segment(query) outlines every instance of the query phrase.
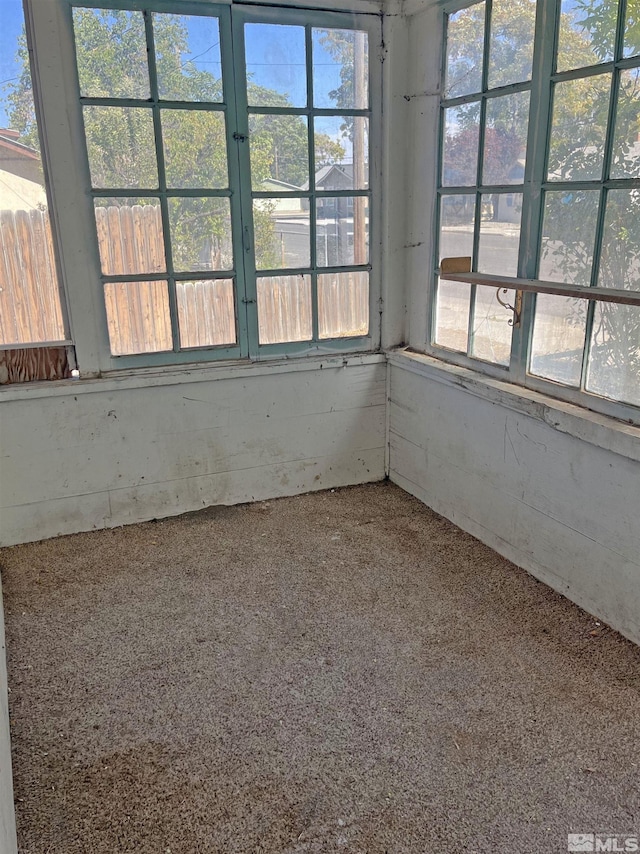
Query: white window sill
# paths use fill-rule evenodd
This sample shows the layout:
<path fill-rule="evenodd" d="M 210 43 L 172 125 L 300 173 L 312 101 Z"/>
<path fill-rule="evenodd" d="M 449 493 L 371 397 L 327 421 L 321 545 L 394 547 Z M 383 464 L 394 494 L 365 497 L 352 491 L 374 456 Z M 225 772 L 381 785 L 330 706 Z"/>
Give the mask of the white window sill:
<path fill-rule="evenodd" d="M 483 375 L 472 370 L 441 361 L 433 357 L 402 349 L 388 352 L 387 357 L 390 365 L 407 370 L 439 383 L 463 390 L 470 394 L 544 422 L 550 427 L 596 446 L 636 461 L 640 461 L 640 428 L 578 406 L 555 399 L 541 393 Z"/>
<path fill-rule="evenodd" d="M 305 371 L 312 371 L 382 363 L 387 361 L 384 353 L 356 353 L 305 357 L 254 362 L 240 361 L 139 369 L 114 373 L 98 378 L 87 378 L 0 385 L 0 404 L 14 400 L 26 400 L 131 389 L 215 381 L 239 378 L 250 378 L 280 373 L 284 374 Z"/>

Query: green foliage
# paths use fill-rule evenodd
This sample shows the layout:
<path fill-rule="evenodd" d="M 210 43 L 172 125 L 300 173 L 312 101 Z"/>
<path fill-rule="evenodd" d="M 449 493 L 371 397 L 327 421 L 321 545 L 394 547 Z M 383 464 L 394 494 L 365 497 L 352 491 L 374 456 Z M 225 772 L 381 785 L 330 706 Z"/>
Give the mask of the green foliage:
<path fill-rule="evenodd" d="M 556 87 L 549 159 L 549 174 L 566 181 L 601 179 L 611 88 L 611 75 L 603 74 L 576 80 Z M 550 238 L 543 248 L 542 261 L 554 264 L 565 281 L 588 284 L 593 256 L 598 193 L 570 192 L 563 196 L 564 204 L 547 206 L 544 228 Z M 638 290 L 640 286 L 640 228 L 640 192 L 613 191 L 608 194 L 602 247 L 596 283 L 602 286 Z M 561 67 L 578 68 L 611 59 L 618 6 L 617 0 L 578 0 L 575 9 L 561 19 Z M 640 383 L 640 311 L 600 302 L 596 308 L 591 360 L 615 370 L 608 375 Z M 617 107 L 612 166 L 612 177 L 640 177 L 640 154 L 638 150 L 639 110 L 639 82 L 634 72 L 623 72 Z M 628 53 L 637 52 L 639 43 L 637 21 L 627 28 Z M 624 398 L 624 390 L 612 380 L 606 391 L 608 396 Z M 582 326 L 584 322 L 581 306 L 576 300 L 575 311 L 568 321 Z"/>
<path fill-rule="evenodd" d="M 451 98 L 479 92 L 481 88 L 484 44 L 485 2 L 473 5 L 449 17 L 447 32 L 447 52 L 445 96 Z"/>
<path fill-rule="evenodd" d="M 345 156 L 345 149 L 338 141 L 323 133 L 316 132 L 314 139 L 315 165 L 317 171 L 325 166 L 342 162 Z"/>
<path fill-rule="evenodd" d="M 260 183 L 270 177 L 300 187 L 308 180 L 309 163 L 308 158 L 308 132 L 306 119 L 299 116 L 251 114 L 249 127 L 250 133 L 252 180 L 253 187 L 257 189 Z M 289 106 L 288 98 L 276 92 L 271 92 L 249 81 L 248 92 L 250 103 L 259 103 L 265 106 Z"/>
<path fill-rule="evenodd" d="M 536 10 L 536 0 L 494 0 L 492 10 L 488 84 L 490 88 L 528 80 L 531 76 Z"/>
<path fill-rule="evenodd" d="M 20 132 L 20 142 L 40 152 L 40 144 L 36 120 L 28 51 L 24 29 L 18 38 L 17 62 L 19 62 L 20 72 L 17 80 L 9 83 L 4 86 L 8 93 L 7 99 L 9 122 L 10 127 Z"/>
<path fill-rule="evenodd" d="M 74 31 L 81 94 L 93 97 L 150 98 L 143 17 L 134 11 L 74 9 Z M 109 189 L 157 189 L 158 178 L 152 116 L 150 108 L 107 107 L 85 107 L 83 115 L 93 187 Z M 164 109 L 160 115 L 168 186 L 173 189 L 219 188 L 228 186 L 226 132 L 223 113 L 214 111 Z M 182 59 L 188 48 L 188 32 L 179 16 L 160 14 L 153 18 L 157 73 L 161 97 L 184 102 L 222 101 L 222 80 Z M 275 175 L 277 146 L 279 168 L 288 182 L 300 185 L 308 178 L 307 136 L 305 120 L 294 116 L 255 116 L 256 141 L 252 141 L 252 167 L 255 183 Z M 228 221 L 219 206 L 211 206 L 206 199 L 184 199 L 173 200 L 172 237 L 174 263 L 178 269 L 210 250 L 213 258 L 221 258 L 227 248 Z M 12 85 L 8 98 L 10 122 L 26 145 L 39 146 L 25 35 L 19 39 L 20 78 Z M 257 252 L 273 244 L 273 225 L 270 217 L 261 211 L 254 223 Z M 288 100 L 276 92 L 262 90 L 262 103 L 287 107 Z M 138 199 L 136 203 L 158 204 L 154 199 Z M 121 205 L 129 204 L 126 198 L 119 199 Z"/>
<path fill-rule="evenodd" d="M 357 78 L 367 82 L 369 74 L 369 56 L 364 35 L 355 31 L 334 29 L 320 30 L 320 43 L 340 68 L 340 86 L 328 93 L 329 97 L 337 108 L 352 109 L 366 106 L 362 101 L 365 92 L 357 93 Z M 344 136 L 353 142 L 355 127 L 353 117 L 346 117 L 341 127 Z M 358 52 L 356 39 L 363 39 L 361 51 Z M 362 67 L 357 67 L 359 62 Z M 366 149 L 366 140 L 364 144 Z"/>
<path fill-rule="evenodd" d="M 305 118 L 297 116 L 252 114 L 250 120 L 252 186 L 258 190 L 261 183 L 270 178 L 300 187 L 306 184 L 309 178 L 308 141 L 308 126 Z M 344 149 L 339 142 L 322 133 L 315 133 L 315 169 L 339 161 L 344 157 Z M 289 106 L 288 98 L 250 82 L 248 86 L 249 102 L 267 106 Z"/>
<path fill-rule="evenodd" d="M 602 176 L 611 91 L 611 74 L 606 72 L 555 85 L 548 165 L 549 179 L 567 181 L 600 180 Z M 589 285 L 594 250 L 599 192 L 570 191 L 547 195 L 540 269 L 563 281 Z M 604 286 L 639 290 L 640 278 L 640 192 L 609 192 L 597 283 Z M 558 64 L 560 70 L 588 67 L 612 58 L 618 8 L 618 0 L 578 0 L 571 11 L 561 13 Z M 493 87 L 530 78 L 531 50 L 535 5 L 531 0 L 493 0 L 488 86 Z M 479 92 L 483 57 L 484 3 L 479 3 L 450 18 L 447 58 L 447 98 Z M 640 379 L 640 312 L 636 309 L 623 311 L 613 304 L 599 304 L 591 356 L 623 373 Z M 491 183 L 517 156 L 528 118 L 514 107 L 513 97 L 488 100 L 485 139 L 484 183 Z M 618 100 L 611 177 L 640 177 L 640 153 L 637 140 L 640 129 L 640 81 L 635 71 L 624 71 Z M 479 101 L 458 109 L 449 127 L 445 147 L 445 181 L 465 185 L 475 183 Z M 628 3 L 624 55 L 631 55 L 640 51 L 640 27 L 637 2 Z M 584 302 L 577 300 L 568 322 L 584 327 Z M 611 388 L 612 397 L 621 391 Z"/>

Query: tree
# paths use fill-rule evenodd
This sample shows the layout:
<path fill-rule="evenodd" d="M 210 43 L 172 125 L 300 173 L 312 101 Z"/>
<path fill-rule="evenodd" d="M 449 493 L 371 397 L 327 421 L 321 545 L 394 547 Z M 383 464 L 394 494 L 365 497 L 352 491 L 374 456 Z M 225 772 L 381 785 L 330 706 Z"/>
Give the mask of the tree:
<path fill-rule="evenodd" d="M 10 126 L 20 132 L 20 141 L 36 151 L 40 152 L 40 144 L 36 122 L 28 51 L 24 29 L 18 38 L 18 48 L 16 58 L 19 64 L 20 72 L 16 81 L 12 81 L 3 86 L 8 93 L 6 99 Z"/>
<path fill-rule="evenodd" d="M 554 88 L 553 117 L 548 160 L 548 179 L 569 182 L 601 179 L 611 91 L 611 75 L 605 72 L 559 83 Z M 600 196 L 599 191 L 547 192 L 541 260 L 541 277 L 589 285 Z M 561 14 L 558 50 L 558 69 L 565 70 L 593 66 L 612 57 L 619 5 L 618 0 L 577 0 L 572 9 Z M 609 191 L 602 249 L 599 260 L 599 285 L 639 289 L 640 191 Z M 535 5 L 531 0 L 511 0 L 507 2 L 493 2 L 488 81 L 490 88 L 530 78 Z M 606 303 L 598 303 L 590 360 L 614 369 L 607 376 L 612 385 L 606 393 L 613 397 L 622 393 L 611 377 L 640 376 L 640 312 Z M 480 3 L 451 16 L 448 29 L 446 98 L 480 92 L 484 40 L 484 3 Z M 622 72 L 616 118 L 611 177 L 640 177 L 639 118 L 640 81 L 635 71 Z M 500 165 L 518 156 L 517 130 L 527 126 L 526 115 L 516 115 L 512 102 L 506 97 L 488 100 L 483 183 L 492 183 L 500 173 Z M 451 122 L 445 140 L 445 184 L 474 185 L 477 154 L 479 101 L 457 109 L 457 119 Z M 636 4 L 627 4 L 625 56 L 640 52 L 640 24 Z M 584 300 L 576 300 L 567 322 L 584 327 Z"/>
<path fill-rule="evenodd" d="M 345 156 L 345 150 L 341 143 L 324 133 L 316 132 L 314 139 L 315 163 L 316 169 L 320 169 L 326 166 L 342 162 Z"/>
<path fill-rule="evenodd" d="M 368 43 L 366 33 L 356 30 L 329 29 L 320 32 L 320 43 L 339 66 L 340 84 L 335 90 L 329 92 L 329 97 L 338 108 L 348 108 L 362 109 L 368 107 Z M 361 189 L 367 186 L 368 152 L 368 124 L 363 117 L 345 117 L 341 128 L 343 135 L 351 141 L 353 153 L 353 188 Z M 367 262 L 367 199 L 362 196 L 355 196 L 353 202 L 353 230 L 354 262 L 358 264 Z"/>
<path fill-rule="evenodd" d="M 75 8 L 73 17 L 80 90 L 85 96 L 148 99 L 150 94 L 143 17 L 137 12 Z M 86 106 L 83 115 L 93 187 L 108 189 L 152 189 L 159 186 L 152 112 L 146 107 Z M 171 189 L 219 188 L 228 186 L 226 132 L 223 112 L 188 109 L 165 109 L 160 112 L 167 185 Z M 227 201 L 202 198 L 174 198 L 169 201 L 174 267 L 186 271 L 221 264 L 224 270 L 229 266 L 230 232 Z M 222 100 L 222 80 L 182 59 L 189 49 L 189 34 L 180 16 L 156 13 L 153 18 L 154 42 L 160 98 L 193 103 Z M 299 187 L 308 177 L 308 141 L 305 121 L 299 116 L 253 116 L 251 147 L 252 182 L 255 188 L 278 171 L 282 179 Z M 20 77 L 8 88 L 9 119 L 24 143 L 38 149 L 38 139 L 25 34 L 19 40 Z M 254 220 L 256 249 L 271 246 L 274 230 L 271 218 L 262 211 Z M 250 95 L 260 95 L 261 103 L 288 107 L 289 103 L 284 95 L 249 84 Z M 97 202 L 103 204 L 131 205 L 133 200 L 121 197 Z M 157 204 L 154 198 L 136 198 L 135 204 Z"/>
<path fill-rule="evenodd" d="M 554 107 L 554 126 L 550 145 L 549 174 L 565 181 L 601 179 L 612 80 L 608 73 L 577 79 L 556 89 Z M 590 354 L 589 388 L 610 397 L 628 399 L 630 386 L 640 387 L 640 312 L 636 309 L 602 302 L 596 304 Z M 561 194 L 560 204 L 549 197 L 545 215 L 545 234 L 552 236 L 543 245 L 543 264 L 555 267 L 564 281 L 589 284 L 593 256 L 599 197 L 599 191 L 572 191 Z M 597 282 L 599 286 L 636 290 L 640 287 L 640 192 L 636 190 L 613 190 L 608 193 Z M 578 0 L 573 11 L 561 17 L 562 68 L 585 67 L 612 58 L 618 9 L 617 0 Z M 635 72 L 627 70 L 621 73 L 616 114 L 611 177 L 640 178 L 639 118 L 640 83 Z M 640 28 L 631 3 L 629 9 L 625 37 L 626 55 L 640 52 Z M 574 300 L 574 309 L 567 321 L 584 326 L 584 303 Z"/>

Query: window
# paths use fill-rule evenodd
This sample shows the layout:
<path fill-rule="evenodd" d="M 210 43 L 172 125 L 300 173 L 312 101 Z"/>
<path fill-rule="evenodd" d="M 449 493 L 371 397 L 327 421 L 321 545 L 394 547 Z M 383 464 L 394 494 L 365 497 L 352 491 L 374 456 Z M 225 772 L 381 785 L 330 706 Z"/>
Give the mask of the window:
<path fill-rule="evenodd" d="M 68 345 L 66 313 L 59 286 L 56 257 L 34 100 L 27 48 L 24 36 L 24 16 L 21 0 L 5 0 L 3 7 L 3 52 L 0 61 L 0 158 L 0 382 L 68 377 L 74 365 L 72 349 Z"/>
<path fill-rule="evenodd" d="M 1 61 L 7 92 L 1 99 L 0 180 L 14 160 L 27 176 L 11 174 L 9 183 L 23 179 L 23 211 L 0 198 L 0 249 L 0 381 L 4 381 L 4 348 L 59 344 L 72 357 L 71 338 L 82 375 L 147 366 L 376 348 L 380 340 L 379 316 L 369 311 L 379 292 L 377 253 L 380 242 L 376 211 L 378 182 L 371 181 L 372 151 L 380 150 L 380 65 L 371 73 L 368 48 L 380 39 L 380 17 L 375 15 L 213 4 L 194 0 L 79 0 L 25 1 L 26 33 L 21 0 L 6 0 Z M 45 193 L 33 101 L 43 130 L 43 155 L 51 183 Z"/>
<path fill-rule="evenodd" d="M 638 419 L 640 400 L 640 90 L 640 37 L 633 2 L 554 0 L 487 0 L 446 16 L 437 225 L 437 258 L 471 258 L 471 274 L 436 273 L 430 339 L 433 353 L 624 418 Z M 465 261 L 446 265 L 444 269 L 463 269 Z"/>
<path fill-rule="evenodd" d="M 324 349 L 365 349 L 372 345 L 369 321 L 371 257 L 369 247 L 369 130 L 371 117 L 368 48 L 371 25 L 352 29 L 353 16 L 243 9 L 179 2 L 142 8 L 137 4 L 72 4 L 73 39 L 102 288 L 112 368 L 221 358 L 260 357 Z"/>

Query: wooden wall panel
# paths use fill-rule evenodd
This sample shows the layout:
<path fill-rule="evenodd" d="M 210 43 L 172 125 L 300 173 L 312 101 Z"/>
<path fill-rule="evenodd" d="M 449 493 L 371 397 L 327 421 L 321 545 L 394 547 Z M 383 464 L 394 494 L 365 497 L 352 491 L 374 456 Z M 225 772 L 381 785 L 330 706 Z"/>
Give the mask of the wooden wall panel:
<path fill-rule="evenodd" d="M 71 378 L 71 370 L 68 358 L 67 347 L 41 347 L 22 349 L 0 350 L 0 384 L 21 383 L 42 380 L 55 380 Z"/>

